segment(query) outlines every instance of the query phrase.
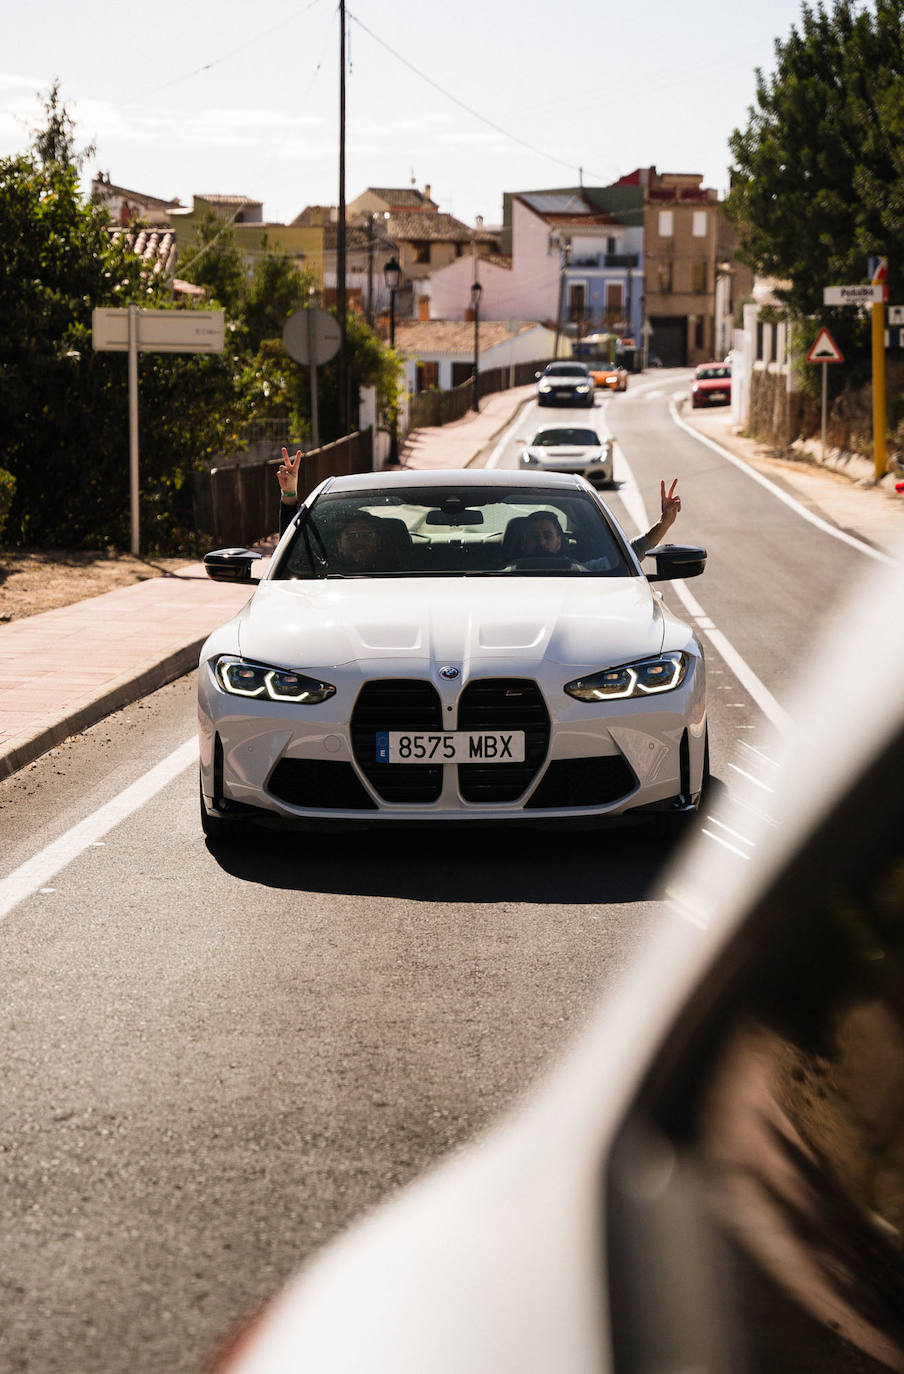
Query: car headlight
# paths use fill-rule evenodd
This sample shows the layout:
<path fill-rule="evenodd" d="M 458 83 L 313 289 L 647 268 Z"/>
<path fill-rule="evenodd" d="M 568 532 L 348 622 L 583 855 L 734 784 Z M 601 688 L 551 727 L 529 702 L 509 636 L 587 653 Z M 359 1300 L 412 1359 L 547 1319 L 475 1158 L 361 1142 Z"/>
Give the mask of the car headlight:
<path fill-rule="evenodd" d="M 586 392 L 590 390 L 590 385 L 585 383 L 586 384 L 580 384 L 575 388 L 579 392 Z"/>
<path fill-rule="evenodd" d="M 542 392 L 549 392 L 552 388 L 550 383 L 545 383 L 541 382 L 538 389 Z"/>
<path fill-rule="evenodd" d="M 521 456 L 521 462 L 525 465 L 538 465 L 539 461 L 539 458 L 530 452 L 524 451 Z"/>
<path fill-rule="evenodd" d="M 218 659 L 215 668 L 216 677 L 222 689 L 231 695 L 308 705 L 319 704 L 335 694 L 335 686 L 293 671 L 269 667 L 231 656 L 223 656 Z"/>
<path fill-rule="evenodd" d="M 566 693 L 579 700 L 593 703 L 604 700 L 646 696 L 675 690 L 684 680 L 691 662 L 690 656 L 680 652 L 669 652 L 657 657 L 605 670 L 567 683 L 563 689 Z"/>

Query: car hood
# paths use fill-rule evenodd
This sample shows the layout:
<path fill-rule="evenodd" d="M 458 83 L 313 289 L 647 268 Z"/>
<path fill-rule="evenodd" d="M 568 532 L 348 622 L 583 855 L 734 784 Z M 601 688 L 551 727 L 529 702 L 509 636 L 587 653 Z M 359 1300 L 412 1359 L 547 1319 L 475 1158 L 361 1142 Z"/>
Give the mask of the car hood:
<path fill-rule="evenodd" d="M 247 658 L 294 668 L 327 668 L 356 661 L 400 660 L 457 665 L 465 676 L 479 664 L 516 659 L 525 668 L 543 661 L 582 668 L 620 663 L 661 651 L 665 626 L 660 606 L 644 577 L 590 578 L 500 578 L 362 579 L 280 582 L 264 582 L 236 621 L 239 652 Z M 221 639 L 214 647 L 222 653 L 225 647 Z"/>

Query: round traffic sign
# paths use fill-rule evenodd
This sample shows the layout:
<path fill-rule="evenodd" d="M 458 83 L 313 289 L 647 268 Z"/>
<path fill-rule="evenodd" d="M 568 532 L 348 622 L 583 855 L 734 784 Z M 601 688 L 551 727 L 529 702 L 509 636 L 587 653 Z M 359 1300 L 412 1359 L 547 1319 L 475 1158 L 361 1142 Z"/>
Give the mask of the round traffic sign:
<path fill-rule="evenodd" d="M 331 360 L 339 350 L 341 339 L 341 332 L 338 320 L 327 312 L 316 308 L 295 311 L 287 320 L 282 332 L 282 340 L 287 351 L 294 360 L 303 364 L 319 366 Z"/>

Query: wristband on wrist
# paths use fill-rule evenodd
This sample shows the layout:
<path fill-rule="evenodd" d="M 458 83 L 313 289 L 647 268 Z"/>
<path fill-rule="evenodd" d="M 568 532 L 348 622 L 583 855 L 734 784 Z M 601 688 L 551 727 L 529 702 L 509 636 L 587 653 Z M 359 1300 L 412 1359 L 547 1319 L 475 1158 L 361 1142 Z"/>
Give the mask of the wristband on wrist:
<path fill-rule="evenodd" d="M 297 500 L 297 491 L 287 491 L 283 490 L 281 494 L 283 500 Z"/>

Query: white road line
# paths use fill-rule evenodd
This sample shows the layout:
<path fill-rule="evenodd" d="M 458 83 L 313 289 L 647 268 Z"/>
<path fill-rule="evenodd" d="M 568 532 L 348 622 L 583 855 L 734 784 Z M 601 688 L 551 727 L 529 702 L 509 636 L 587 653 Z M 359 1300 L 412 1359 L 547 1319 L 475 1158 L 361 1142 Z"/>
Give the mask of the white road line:
<path fill-rule="evenodd" d="M 136 782 L 50 844 L 5 878 L 0 880 L 0 920 L 4 919 L 16 905 L 43 888 L 53 876 L 142 806 L 198 759 L 198 739 L 192 738 L 179 747 Z"/>
<path fill-rule="evenodd" d="M 682 602 L 701 634 L 706 638 L 772 725 L 781 732 L 790 730 L 791 722 L 788 715 L 723 633 L 718 629 L 683 581 L 677 580 L 669 583 Z M 616 443 L 614 451 L 618 467 L 617 472 L 621 485 L 619 494 L 639 533 L 649 528 L 650 524 L 641 494 L 622 450 Z"/>
<path fill-rule="evenodd" d="M 515 418 L 499 439 L 493 449 L 486 463 L 486 468 L 494 468 L 498 466 L 501 456 L 513 433 L 522 423 L 525 410 L 534 403 L 532 398 L 528 398 L 520 408 Z"/>
<path fill-rule="evenodd" d="M 726 841 L 703 826 L 701 833 L 711 839 L 742 859 L 749 862 L 751 856 Z"/>
<path fill-rule="evenodd" d="M 823 520 L 744 461 L 684 421 L 678 414 L 676 403 L 673 399 L 670 403 L 670 412 L 674 422 L 693 437 L 710 448 L 762 486 L 799 515 L 822 531 L 878 561 L 891 566 L 897 566 L 897 560 L 892 557 Z"/>

